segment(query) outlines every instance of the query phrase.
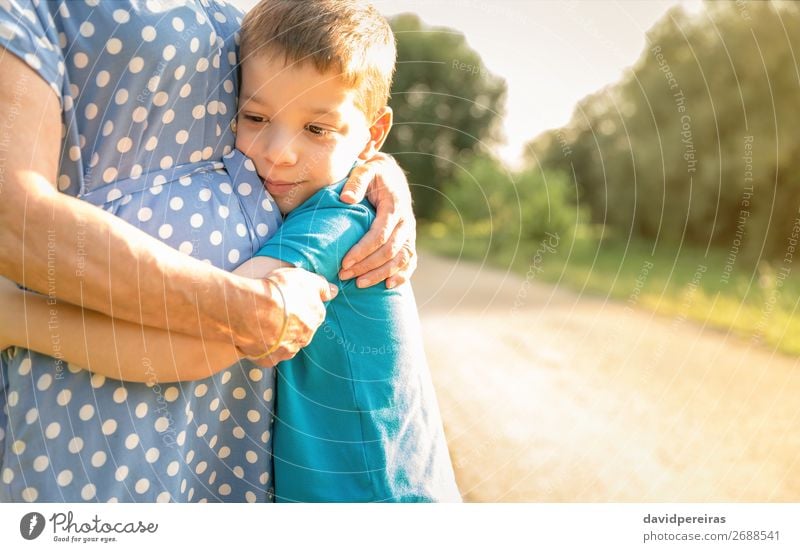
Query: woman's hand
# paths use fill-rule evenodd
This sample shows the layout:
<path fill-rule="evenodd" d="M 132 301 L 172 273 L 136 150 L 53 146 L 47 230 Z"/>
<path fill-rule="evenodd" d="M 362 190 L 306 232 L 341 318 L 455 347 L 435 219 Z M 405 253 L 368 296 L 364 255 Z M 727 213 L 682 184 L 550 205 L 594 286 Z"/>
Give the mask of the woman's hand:
<path fill-rule="evenodd" d="M 416 226 L 409 187 L 404 173 L 392 157 L 379 152 L 366 163 L 355 168 L 341 194 L 342 200 L 348 203 L 355 203 L 362 200 L 365 194 L 376 209 L 377 216 L 369 231 L 344 257 L 339 277 L 344 280 L 357 277 L 356 286 L 367 287 L 386 280 L 387 288 L 395 287 L 409 280 L 416 268 L 417 257 L 415 248 Z"/>
<path fill-rule="evenodd" d="M 239 345 L 239 350 L 262 367 L 273 366 L 279 362 L 294 357 L 300 349 L 308 344 L 325 318 L 326 312 L 324 302 L 332 300 L 337 294 L 337 289 L 320 276 L 299 268 L 278 268 L 269 273 L 268 281 L 258 280 L 259 284 L 270 290 L 274 301 L 271 307 L 259 317 L 259 311 L 255 311 L 256 319 L 251 322 L 272 328 L 269 337 L 264 334 L 260 344 Z M 266 356 L 265 351 L 273 351 Z"/>

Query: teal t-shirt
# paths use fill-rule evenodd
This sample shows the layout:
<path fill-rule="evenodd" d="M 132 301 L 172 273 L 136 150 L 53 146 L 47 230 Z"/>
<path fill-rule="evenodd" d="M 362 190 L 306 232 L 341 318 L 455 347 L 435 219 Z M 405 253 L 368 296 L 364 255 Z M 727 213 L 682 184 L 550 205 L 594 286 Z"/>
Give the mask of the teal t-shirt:
<path fill-rule="evenodd" d="M 367 202 L 351 205 L 339 201 L 342 182 L 323 189 L 289 213 L 280 229 L 256 255 L 275 258 L 316 273 L 340 287 L 339 295 L 327 305 L 326 319 L 310 343 L 291 360 L 279 363 L 273 440 L 275 497 L 279 501 L 330 502 L 396 501 L 459 501 L 460 497 L 455 482 L 437 403 L 425 358 L 415 301 L 409 284 L 390 290 L 381 284 L 363 289 L 356 288 L 354 281 L 340 281 L 337 276 L 344 254 L 366 233 L 376 214 Z"/>

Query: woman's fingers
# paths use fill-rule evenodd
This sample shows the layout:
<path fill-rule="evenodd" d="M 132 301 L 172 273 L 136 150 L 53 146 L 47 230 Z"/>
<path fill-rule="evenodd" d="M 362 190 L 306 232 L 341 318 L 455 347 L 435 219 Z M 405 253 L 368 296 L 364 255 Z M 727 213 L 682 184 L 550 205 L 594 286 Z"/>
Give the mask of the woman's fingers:
<path fill-rule="evenodd" d="M 370 184 L 375 177 L 374 165 L 370 163 L 354 167 L 339 197 L 346 203 L 353 204 L 363 201 Z"/>
<path fill-rule="evenodd" d="M 270 273 L 270 287 L 277 288 L 273 290 L 273 301 L 268 312 L 263 313 L 262 319 L 268 319 L 273 321 L 270 337 L 264 337 L 264 343 L 256 346 L 241 347 L 242 351 L 261 366 L 268 366 L 293 357 L 299 350 L 310 342 L 314 334 L 323 321 L 326 313 L 325 302 L 334 298 L 338 292 L 336 287 L 320 276 L 298 268 L 281 268 Z M 273 351 L 267 356 L 261 356 L 268 351 Z"/>
<path fill-rule="evenodd" d="M 390 236 L 376 250 L 361 261 L 340 273 L 341 279 L 357 278 L 357 287 L 368 287 L 391 277 L 399 272 L 404 272 L 403 281 L 407 280 L 413 272 L 415 265 L 412 261 L 416 256 L 415 241 L 415 225 L 402 220 L 394 228 Z M 389 282 L 387 282 L 388 287 L 394 287 Z"/>

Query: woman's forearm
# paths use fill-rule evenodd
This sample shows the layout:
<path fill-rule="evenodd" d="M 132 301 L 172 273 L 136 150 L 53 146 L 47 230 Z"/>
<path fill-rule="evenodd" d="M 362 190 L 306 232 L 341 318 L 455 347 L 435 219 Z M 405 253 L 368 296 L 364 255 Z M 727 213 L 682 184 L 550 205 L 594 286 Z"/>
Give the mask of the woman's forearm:
<path fill-rule="evenodd" d="M 206 378 L 231 365 L 240 358 L 232 342 L 207 340 L 115 319 L 97 312 L 62 303 L 50 304 L 45 296 L 32 293 L 20 293 L 19 298 L 6 304 L 2 325 L 3 341 L 58 358 L 71 364 L 114 379 L 153 384 L 161 382 L 186 381 Z"/>

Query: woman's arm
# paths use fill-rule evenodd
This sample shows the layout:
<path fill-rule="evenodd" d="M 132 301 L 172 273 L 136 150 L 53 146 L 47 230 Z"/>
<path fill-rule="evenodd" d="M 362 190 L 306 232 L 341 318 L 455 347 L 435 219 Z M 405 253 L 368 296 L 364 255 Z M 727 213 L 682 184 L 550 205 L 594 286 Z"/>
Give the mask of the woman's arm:
<path fill-rule="evenodd" d="M 16 82 L 19 86 L 0 86 L 0 126 L 12 137 L 0 159 L 0 274 L 60 301 L 80 305 L 115 318 L 213 340 L 234 342 L 245 354 L 258 355 L 274 343 L 283 325 L 283 309 L 274 289 L 265 282 L 233 275 L 181 254 L 129 224 L 85 202 L 58 192 L 55 187 L 61 144 L 61 115 L 58 99 L 48 85 L 20 59 L 0 47 L 0 72 L 5 82 Z M 331 298 L 330 286 L 321 278 L 287 271 L 275 276 L 286 292 L 306 298 L 289 306 L 290 328 L 287 336 L 293 341 L 275 353 L 277 358 L 288 358 L 309 341 L 324 316 L 323 300 Z M 19 94 L 20 85 L 26 93 Z"/>
<path fill-rule="evenodd" d="M 118 380 L 149 383 L 197 380 L 207 378 L 230 366 L 242 357 L 233 342 L 207 339 L 164 330 L 112 318 L 104 314 L 63 303 L 51 303 L 45 296 L 20 290 L 12 281 L 0 277 L 0 299 L 4 307 L 0 312 L 0 349 L 13 345 L 19 346 L 58 358 L 91 371 Z M 248 278 L 265 278 L 274 270 L 288 265 L 276 259 L 257 257 L 243 263 L 236 272 Z"/>

